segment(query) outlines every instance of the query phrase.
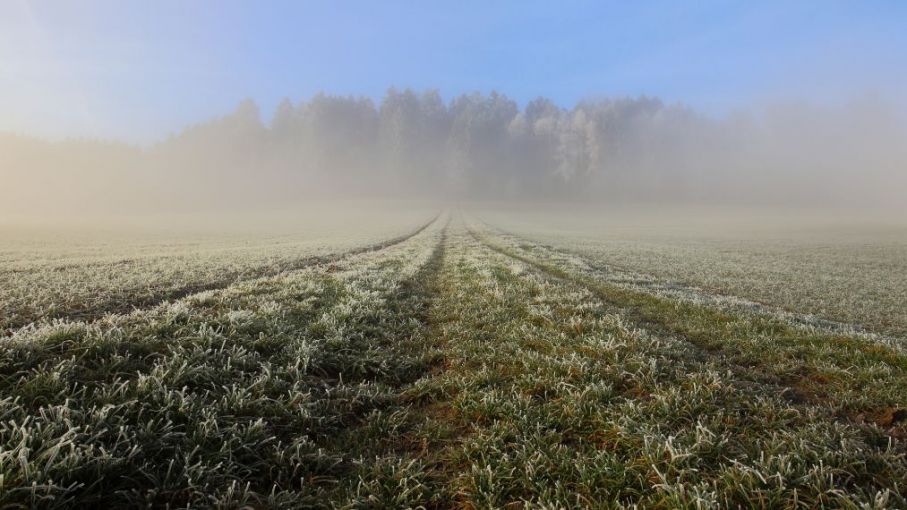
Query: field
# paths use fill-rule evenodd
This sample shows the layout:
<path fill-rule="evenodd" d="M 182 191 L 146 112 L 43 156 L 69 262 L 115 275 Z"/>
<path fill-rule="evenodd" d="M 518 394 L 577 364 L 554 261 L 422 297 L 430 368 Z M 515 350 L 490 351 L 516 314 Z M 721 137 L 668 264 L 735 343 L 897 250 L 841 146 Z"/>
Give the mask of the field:
<path fill-rule="evenodd" d="M 637 228 L 619 243 L 586 225 L 567 227 L 552 215 L 548 223 L 507 211 L 419 213 L 350 233 L 345 242 L 329 235 L 268 243 L 252 237 L 198 250 L 194 244 L 158 244 L 150 257 L 95 254 L 90 243 L 72 253 L 12 243 L 1 252 L 6 292 L 1 298 L 5 333 L 0 344 L 0 507 L 435 508 L 907 508 L 907 367 L 903 239 L 896 233 L 881 241 L 817 240 L 715 239 L 713 244 L 672 239 Z M 855 310 L 846 299 L 866 301 Z"/>
<path fill-rule="evenodd" d="M 432 216 L 429 212 L 413 212 L 382 208 L 374 210 L 339 210 L 311 207 L 291 212 L 294 218 L 319 218 L 315 221 L 291 221 L 270 215 L 244 221 L 234 217 L 227 227 L 220 220 L 214 229 L 209 222 L 194 216 L 190 222 L 179 217 L 140 222 L 138 231 L 118 225 L 92 229 L 79 225 L 27 227 L 16 225 L 0 225 L 0 333 L 40 321 L 45 322 L 55 319 L 96 319 L 108 313 L 125 312 L 204 290 L 224 287 L 234 282 L 277 274 L 306 266 L 316 260 L 350 250 L 376 247 L 410 233 Z"/>
<path fill-rule="evenodd" d="M 792 312 L 860 327 L 866 331 L 903 337 L 907 335 L 907 227 L 907 218 L 879 218 L 820 212 L 784 211 L 768 214 L 764 211 L 679 210 L 674 216 L 667 212 L 648 213 L 637 210 L 580 210 L 554 207 L 533 210 L 486 210 L 480 215 L 494 226 L 545 244 L 580 253 L 601 266 L 677 284 L 697 287 L 706 293 L 739 297 Z"/>

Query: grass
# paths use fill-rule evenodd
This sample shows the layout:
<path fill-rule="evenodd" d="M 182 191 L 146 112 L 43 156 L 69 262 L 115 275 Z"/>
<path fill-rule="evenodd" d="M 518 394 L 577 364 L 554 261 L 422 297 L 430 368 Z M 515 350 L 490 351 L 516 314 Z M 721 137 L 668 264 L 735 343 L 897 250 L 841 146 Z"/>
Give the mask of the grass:
<path fill-rule="evenodd" d="M 907 336 L 907 231 L 902 218 L 865 218 L 844 216 L 838 211 L 810 218 L 801 211 L 785 211 L 770 215 L 763 211 L 716 210 L 702 211 L 678 210 L 672 215 L 646 211 L 594 210 L 577 211 L 549 208 L 536 211 L 483 211 L 481 215 L 493 225 L 528 239 L 579 254 L 593 262 L 636 279 L 652 278 L 697 287 L 709 294 L 743 298 L 798 314 L 847 323 L 875 333 L 903 337 Z"/>
<path fill-rule="evenodd" d="M 142 234 L 128 235 L 118 230 L 100 234 L 83 231 L 67 235 L 52 231 L 24 234 L 14 229 L 0 229 L 5 242 L 0 242 L 0 335 L 8 335 L 17 329 L 34 323 L 62 319 L 90 321 L 111 313 L 124 313 L 207 290 L 223 288 L 235 283 L 297 270 L 316 263 L 324 263 L 343 255 L 378 249 L 402 241 L 420 229 L 419 221 L 426 218 L 400 218 L 386 212 L 367 218 L 359 217 L 345 218 L 358 226 L 352 227 L 336 219 L 302 218 L 299 225 L 275 227 L 278 233 L 228 234 L 209 236 Z"/>
<path fill-rule="evenodd" d="M 62 323 L 17 333 L 3 342 L 0 352 L 0 387 L 5 398 L 0 403 L 0 506 L 68 507 L 73 505 L 164 506 L 320 505 L 325 495 L 356 473 L 360 451 L 349 452 L 334 437 L 375 417 L 395 399 L 395 388 L 417 377 L 428 365 L 419 347 L 405 341 L 421 326 L 415 317 L 423 303 L 408 284 L 430 260 L 439 235 L 435 228 L 395 247 L 345 258 L 333 265 L 307 269 L 197 294 L 179 301 L 90 324 Z"/>
<path fill-rule="evenodd" d="M 438 439 L 439 445 L 448 445 L 436 455 L 448 478 L 444 483 L 458 507 L 606 507 L 628 505 L 666 508 L 704 506 L 828 507 L 903 506 L 904 446 L 876 424 L 841 421 L 829 407 L 786 399 L 777 386 L 741 375 L 725 358 L 705 354 L 691 342 L 640 327 L 626 312 L 585 286 L 464 238 L 450 257 L 458 260 L 454 269 L 458 290 L 442 302 L 450 321 L 446 323 L 449 369 L 428 383 L 449 410 L 438 414 L 460 431 L 453 441 Z M 432 424 L 426 430 L 445 429 Z"/>
<path fill-rule="evenodd" d="M 0 507 L 125 506 L 335 508 L 907 508 L 907 376 L 907 353 L 886 339 L 794 320 L 787 316 L 688 295 L 659 283 L 630 285 L 597 266 L 595 261 L 454 218 L 440 218 L 412 237 L 383 248 L 280 274 L 241 282 L 128 313 L 90 321 L 65 321 L 18 330 L 0 345 Z"/>
<path fill-rule="evenodd" d="M 548 273 L 584 286 L 605 302 L 620 308 L 629 320 L 661 335 L 678 337 L 702 350 L 705 356 L 718 356 L 751 379 L 776 385 L 784 390 L 791 399 L 811 400 L 833 405 L 836 413 L 852 416 L 859 414 L 868 417 L 887 414 L 890 409 L 907 407 L 907 353 L 898 347 L 892 348 L 860 338 L 854 338 L 788 323 L 784 319 L 765 315 L 736 313 L 617 286 L 598 279 L 596 270 L 572 273 L 562 269 L 565 265 L 564 254 L 538 246 L 528 250 L 512 245 L 494 244 L 495 249 L 535 266 Z M 904 435 L 907 430 L 899 429 L 895 433 Z"/>

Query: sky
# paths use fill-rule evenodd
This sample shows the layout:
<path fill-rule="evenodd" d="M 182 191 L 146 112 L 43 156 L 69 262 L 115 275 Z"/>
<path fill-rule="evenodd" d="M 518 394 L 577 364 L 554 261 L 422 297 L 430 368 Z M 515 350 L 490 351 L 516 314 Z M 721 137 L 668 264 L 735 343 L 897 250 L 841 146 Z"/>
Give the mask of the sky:
<path fill-rule="evenodd" d="M 543 95 L 568 108 L 583 98 L 652 95 L 719 116 L 765 102 L 794 98 L 833 104 L 868 95 L 883 97 L 904 108 L 907 85 L 907 1 L 789 1 L 739 2 L 711 0 L 692 2 L 559 1 L 553 2 L 460 0 L 455 2 L 354 1 L 86 0 L 77 2 L 42 0 L 0 0 L 0 130 L 53 138 L 98 137 L 148 144 L 191 124 L 229 112 L 245 97 L 256 99 L 266 119 L 283 96 L 300 101 L 320 92 L 381 98 L 388 87 L 437 88 L 446 99 L 465 92 L 498 90 L 522 103 Z"/>

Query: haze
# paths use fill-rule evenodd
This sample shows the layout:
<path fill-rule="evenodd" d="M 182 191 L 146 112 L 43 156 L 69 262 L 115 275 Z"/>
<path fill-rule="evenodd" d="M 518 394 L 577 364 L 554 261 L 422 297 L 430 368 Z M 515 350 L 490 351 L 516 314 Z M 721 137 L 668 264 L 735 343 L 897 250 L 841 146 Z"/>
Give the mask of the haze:
<path fill-rule="evenodd" d="M 782 206 L 903 211 L 907 174 L 907 128 L 903 90 L 907 90 L 907 9 L 898 3 L 701 3 L 689 8 L 661 1 L 640 6 L 578 2 L 557 5 L 458 3 L 454 6 L 427 6 L 404 3 L 271 3 L 91 2 L 64 5 L 18 1 L 0 7 L 0 209 L 7 216 L 246 210 L 290 206 L 321 199 L 546 202 Z"/>

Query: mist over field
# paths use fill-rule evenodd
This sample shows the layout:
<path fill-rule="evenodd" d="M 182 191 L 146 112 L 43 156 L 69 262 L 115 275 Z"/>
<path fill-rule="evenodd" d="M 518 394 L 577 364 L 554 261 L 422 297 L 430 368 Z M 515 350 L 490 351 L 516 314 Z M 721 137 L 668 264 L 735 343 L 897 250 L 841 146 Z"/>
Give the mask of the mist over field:
<path fill-rule="evenodd" d="M 726 115 L 704 114 L 692 108 L 646 96 L 591 99 L 566 108 L 542 97 L 521 105 L 501 93 L 459 95 L 447 101 L 436 90 L 390 89 L 377 105 L 370 98 L 320 94 L 295 102 L 285 98 L 273 112 L 264 112 L 249 98 L 221 117 L 205 120 L 145 146 L 82 138 L 51 141 L 26 135 L 0 134 L 0 211 L 18 215 L 126 212 L 249 210 L 329 199 L 391 199 L 459 201 L 500 201 L 775 206 L 903 210 L 907 185 L 907 126 L 895 109 L 881 99 L 868 97 L 835 106 L 816 106 L 807 101 L 786 101 Z"/>

